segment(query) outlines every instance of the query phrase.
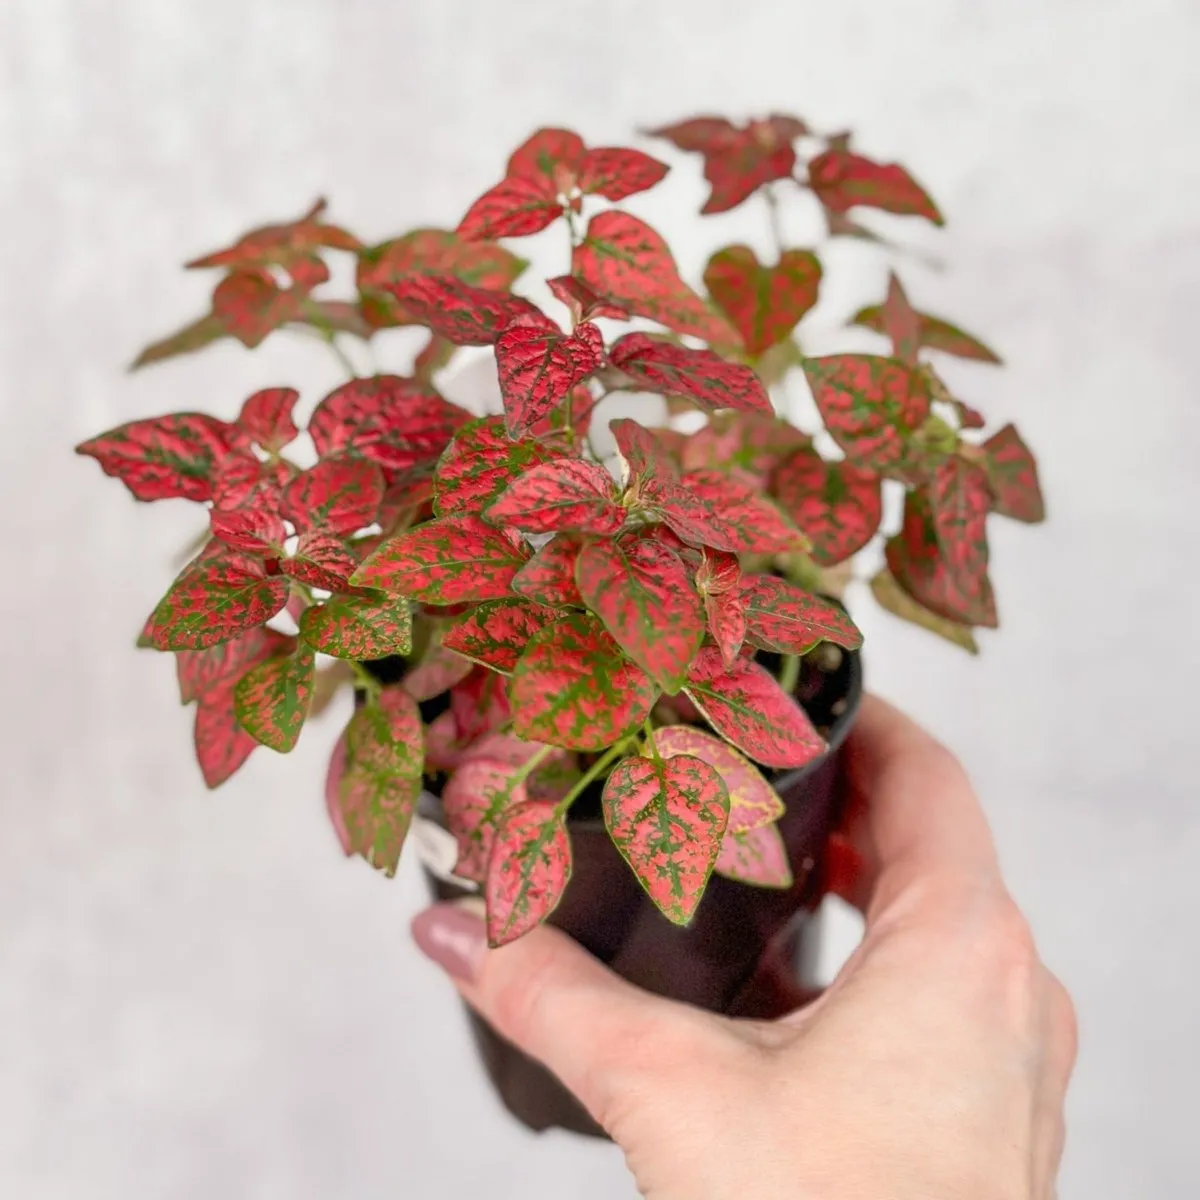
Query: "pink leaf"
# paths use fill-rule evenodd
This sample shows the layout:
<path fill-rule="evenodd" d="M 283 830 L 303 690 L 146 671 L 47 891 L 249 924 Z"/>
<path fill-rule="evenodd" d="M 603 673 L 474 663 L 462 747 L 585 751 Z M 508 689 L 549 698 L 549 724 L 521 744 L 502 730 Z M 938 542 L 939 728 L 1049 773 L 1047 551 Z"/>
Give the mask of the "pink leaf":
<path fill-rule="evenodd" d="M 508 809 L 499 819 L 489 862 L 485 890 L 489 945 L 496 947 L 509 943 L 543 922 L 558 905 L 571 874 L 571 846 L 563 818 L 549 802 L 530 801 Z"/>

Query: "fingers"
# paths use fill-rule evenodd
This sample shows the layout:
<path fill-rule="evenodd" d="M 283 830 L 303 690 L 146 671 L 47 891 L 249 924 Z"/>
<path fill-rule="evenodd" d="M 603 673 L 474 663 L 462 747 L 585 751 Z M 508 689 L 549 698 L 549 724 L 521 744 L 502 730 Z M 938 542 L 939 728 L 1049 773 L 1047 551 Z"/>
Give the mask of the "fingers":
<path fill-rule="evenodd" d="M 602 1125 L 609 1126 L 614 1097 L 634 1091 L 651 1077 L 668 1044 L 702 1014 L 645 993 L 619 978 L 565 935 L 544 925 L 499 950 L 488 950 L 483 919 L 460 905 L 439 904 L 419 914 L 413 922 L 413 935 L 420 949 L 449 973 L 464 997 L 498 1032 L 550 1069 Z"/>
<path fill-rule="evenodd" d="M 901 896 L 917 888 L 939 893 L 943 905 L 955 887 L 975 887 L 1001 883 L 994 844 L 984 813 L 960 764 L 949 751 L 892 705 L 869 695 L 864 701 L 846 748 L 850 795 L 845 833 L 849 849 L 857 856 L 857 871 L 841 871 L 834 888 L 868 915 L 869 921 Z"/>

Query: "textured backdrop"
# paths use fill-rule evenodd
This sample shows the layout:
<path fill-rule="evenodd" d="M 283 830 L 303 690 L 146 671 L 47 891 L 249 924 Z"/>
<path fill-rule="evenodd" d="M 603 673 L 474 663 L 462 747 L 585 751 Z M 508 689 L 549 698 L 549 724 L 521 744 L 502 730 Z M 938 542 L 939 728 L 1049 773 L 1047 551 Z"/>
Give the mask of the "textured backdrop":
<path fill-rule="evenodd" d="M 1049 959 L 1078 997 L 1084 1046 L 1072 1099 L 1065 1200 L 1192 1200 L 1200 1191 L 1196 1112 L 1200 807 L 1194 676 L 1200 662 L 1195 576 L 1200 440 L 1194 345 L 1200 306 L 1200 164 L 1194 124 L 1200 105 L 1200 12 L 1193 0 L 617 1 L 465 0 L 2 0 L 0 15 L 0 537 L 4 568 L 0 665 L 0 1193 L 25 1200 L 264 1200 L 627 1197 L 630 1191 L 613 1150 L 518 1132 L 483 1089 L 450 990 L 409 948 L 405 924 L 422 897 L 411 863 L 391 885 L 339 857 L 320 806 L 318 779 L 338 718 L 311 729 L 288 760 L 260 751 L 231 786 L 209 796 L 187 758 L 188 715 L 175 705 L 169 662 L 131 650 L 132 633 L 170 576 L 169 557 L 196 527 L 174 504 L 139 509 L 69 448 L 77 439 L 140 414 L 208 405 L 227 416 L 254 386 L 296 381 L 311 402 L 339 378 L 322 349 L 277 336 L 253 357 L 232 344 L 128 378 L 121 369 L 141 344 L 196 314 L 210 283 L 175 268 L 258 220 L 291 216 L 328 191 L 337 217 L 369 239 L 454 218 L 496 175 L 505 153 L 537 122 L 569 123 L 597 142 L 698 110 L 797 110 L 822 127 L 854 126 L 867 152 L 908 162 L 951 218 L 936 244 L 951 269 L 907 271 L 913 299 L 978 331 L 1009 359 L 1005 372 L 963 366 L 952 377 L 995 418 L 1015 418 L 1042 458 L 1052 521 L 1037 531 L 994 521 L 995 574 L 1005 628 L 974 661 L 862 608 L 872 685 L 925 720 L 967 760 L 994 822 L 1009 875 Z M 677 222 L 689 271 L 721 240 L 758 233 L 756 206 L 704 224 L 690 220 L 700 196 L 697 163 L 680 160 L 670 183 L 640 211 Z M 854 248 L 846 266 L 868 295 L 881 285 L 879 261 Z"/>

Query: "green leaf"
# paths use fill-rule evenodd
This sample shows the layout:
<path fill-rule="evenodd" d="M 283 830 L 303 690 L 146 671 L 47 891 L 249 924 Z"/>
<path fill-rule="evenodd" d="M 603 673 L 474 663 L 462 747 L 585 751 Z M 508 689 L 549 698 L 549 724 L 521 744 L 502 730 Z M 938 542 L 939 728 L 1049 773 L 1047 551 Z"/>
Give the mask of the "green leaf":
<path fill-rule="evenodd" d="M 300 635 L 310 645 L 324 653 L 340 658 L 364 661 L 395 655 L 408 655 L 412 649 L 412 604 L 406 597 L 389 597 L 379 594 L 370 596 L 349 595 L 332 597 L 323 604 L 306 609 L 299 622 Z"/>
<path fill-rule="evenodd" d="M 289 753 L 296 744 L 311 704 L 314 684 L 314 653 L 309 647 L 301 647 L 291 656 L 269 659 L 253 668 L 239 680 L 235 690 L 235 703 L 237 719 L 242 728 L 259 742 L 281 753 Z"/>

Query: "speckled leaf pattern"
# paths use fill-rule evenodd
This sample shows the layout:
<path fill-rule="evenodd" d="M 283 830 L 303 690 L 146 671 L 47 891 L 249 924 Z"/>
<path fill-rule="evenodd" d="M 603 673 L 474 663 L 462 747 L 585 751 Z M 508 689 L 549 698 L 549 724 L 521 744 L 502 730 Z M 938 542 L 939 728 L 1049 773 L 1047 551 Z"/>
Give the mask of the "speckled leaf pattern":
<path fill-rule="evenodd" d="M 656 906 L 672 923 L 687 925 L 703 895 L 717 857 L 729 814 L 729 796 L 722 778 L 711 765 L 686 753 L 664 759 L 631 756 L 620 761 L 607 779 L 603 794 L 604 819 L 613 841 Z"/>
<path fill-rule="evenodd" d="M 739 332 L 747 354 L 753 359 L 760 357 L 766 350 L 787 338 L 798 323 L 816 304 L 822 275 L 820 260 L 808 250 L 786 249 L 772 267 L 760 264 L 753 250 L 745 245 L 734 245 L 716 252 L 709 260 L 704 273 L 704 282 L 710 294 Z"/>
<path fill-rule="evenodd" d="M 919 215 L 940 226 L 944 222 L 939 210 L 926 192 L 903 167 L 897 164 L 881 164 L 847 150 L 830 149 L 812 159 L 808 165 L 809 184 L 825 208 L 841 215 L 856 206 L 865 206 L 900 215 Z"/>
<path fill-rule="evenodd" d="M 173 333 L 147 345 L 138 355 L 129 368 L 135 370 L 151 364 L 184 354 L 192 353 L 228 335 L 221 321 L 209 313 Z"/>
<path fill-rule="evenodd" d="M 272 332 L 284 324 L 299 318 L 304 303 L 304 293 L 294 289 L 282 289 L 267 270 L 239 270 L 229 273 L 215 288 L 212 299 L 212 314 L 221 324 L 225 331 L 250 349 L 256 347 Z"/>
<path fill-rule="evenodd" d="M 358 586 L 373 587 L 389 593 L 408 595 L 430 604 L 449 605 L 507 597 L 512 579 L 528 555 L 501 531 L 473 516 L 438 518 L 388 540 L 364 561 L 350 582 Z"/>
<path fill-rule="evenodd" d="M 149 628 L 153 645 L 160 650 L 200 650 L 226 641 L 274 617 L 287 602 L 290 582 L 283 576 L 267 576 L 261 560 L 242 553 L 229 550 L 202 555 L 178 576 L 151 616 Z"/>
<path fill-rule="evenodd" d="M 499 381 L 509 432 L 514 438 L 520 438 L 562 401 L 574 387 L 593 373 L 600 365 L 603 354 L 603 340 L 598 328 L 589 322 L 579 325 L 571 336 L 564 335 L 556 328 L 518 323 L 502 333 L 495 344 Z"/>
<path fill-rule="evenodd" d="M 693 726 L 687 725 L 662 726 L 654 732 L 655 745 L 661 757 L 669 759 L 679 755 L 689 755 L 703 761 L 716 770 L 727 788 L 729 800 L 727 832 L 747 832 L 776 821 L 784 814 L 784 803 L 759 770 L 727 742 Z"/>
<path fill-rule="evenodd" d="M 571 847 L 564 820 L 552 804 L 540 801 L 530 801 L 507 810 L 498 821 L 487 872 L 485 892 L 489 946 L 498 947 L 513 941 L 543 922 L 558 905 L 571 874 Z"/>
<path fill-rule="evenodd" d="M 257 665 L 240 678 L 235 689 L 235 706 L 238 722 L 255 740 L 281 753 L 290 752 L 296 744 L 311 705 L 314 679 L 314 653 L 309 646 L 300 646 L 293 655 L 269 659 Z"/>
<path fill-rule="evenodd" d="M 561 453 L 533 438 L 515 439 L 508 436 L 503 416 L 491 416 L 471 423 L 457 433 L 439 461 L 434 478 L 434 506 L 439 515 L 482 513 L 512 482 L 532 466 L 563 457 Z"/>
<path fill-rule="evenodd" d="M 214 508 L 228 512 L 238 509 L 257 510 L 264 514 L 277 514 L 282 488 L 291 477 L 294 470 L 290 465 L 282 462 L 262 462 L 249 451 L 238 450 L 230 453 L 214 466 L 212 480 L 212 499 Z"/>
<path fill-rule="evenodd" d="M 679 479 L 679 467 L 670 457 L 665 447 L 655 434 L 631 418 L 619 418 L 610 421 L 610 429 L 627 470 L 629 482 L 643 482 L 668 484 Z"/>
<path fill-rule="evenodd" d="M 715 647 L 704 647 L 692 667 L 686 692 L 714 729 L 752 759 L 768 767 L 786 768 L 801 766 L 824 753 L 826 744 L 794 699 L 783 692 L 775 678 L 758 663 L 742 658 L 728 671 Z"/>
<path fill-rule="evenodd" d="M 706 620 L 709 633 L 718 649 L 727 668 L 732 666 L 742 648 L 746 633 L 746 621 L 744 605 L 739 593 L 705 594 L 704 601 Z"/>
<path fill-rule="evenodd" d="M 181 701 L 185 705 L 226 687 L 231 687 L 246 670 L 269 657 L 291 653 L 296 640 L 264 627 L 256 627 L 233 639 L 202 650 L 176 652 L 176 669 Z"/>
<path fill-rule="evenodd" d="M 243 404 L 237 423 L 239 431 L 249 440 L 269 452 L 277 452 L 290 443 L 298 434 L 298 429 L 292 417 L 292 412 L 300 394 L 295 389 L 283 387 L 261 389 L 249 396 Z"/>
<path fill-rule="evenodd" d="M 521 737 L 571 749 L 597 751 L 611 746 L 648 716 L 658 692 L 642 668 L 626 658 L 595 615 L 572 612 L 542 629 L 529 642 L 513 673 L 510 690 L 515 732 Z"/>
<path fill-rule="evenodd" d="M 549 606 L 584 606 L 575 581 L 575 564 L 581 548 L 581 540 L 568 534 L 557 534 L 540 549 L 521 569 L 512 581 L 512 590 L 530 601 Z"/>
<path fill-rule="evenodd" d="M 820 641 L 828 641 L 847 649 L 858 649 L 862 644 L 862 634 L 841 608 L 773 575 L 755 575 L 744 577 L 741 595 L 747 621 L 747 640 L 761 648 L 787 654 L 804 654 Z"/>
<path fill-rule="evenodd" d="M 913 309 L 897 276 L 892 271 L 889 275 L 888 289 L 882 312 L 883 331 L 892 344 L 892 352 L 895 358 L 907 364 L 916 364 L 921 346 L 921 320 L 919 314 Z"/>
<path fill-rule="evenodd" d="M 215 507 L 209 513 L 211 535 L 236 550 L 254 554 L 280 555 L 287 536 L 286 529 L 277 509 L 269 503 L 259 503 L 240 508 L 230 509 Z"/>
<path fill-rule="evenodd" d="M 796 168 L 796 155 L 791 142 L 808 131 L 806 125 L 795 117 L 773 116 L 738 128 L 722 118 L 707 117 L 695 118 L 651 131 L 651 135 L 666 138 L 682 149 L 702 153 L 705 161 L 704 176 L 711 186 L 711 192 L 701 211 L 705 214 L 725 212 L 739 205 L 764 184 L 789 177 Z"/>
<path fill-rule="evenodd" d="M 887 569 L 883 567 L 870 581 L 871 590 L 877 602 L 887 611 L 898 617 L 937 635 L 974 655 L 979 653 L 978 645 L 970 626 L 948 619 L 925 608 L 905 592 Z"/>
<path fill-rule="evenodd" d="M 557 128 L 543 128 L 536 131 L 511 154 L 506 167 L 506 176 L 542 181 L 558 187 L 557 181 L 577 176 L 586 154 L 585 144 L 579 135 L 569 130 Z"/>
<path fill-rule="evenodd" d="M 650 318 L 675 331 L 722 344 L 736 344 L 737 336 L 732 327 L 680 278 L 672 253 L 661 236 L 637 217 L 611 209 L 591 218 L 584 241 L 573 251 L 572 272 L 598 294 L 627 307 L 631 313 Z"/>
<path fill-rule="evenodd" d="M 770 492 L 810 540 L 812 557 L 819 565 L 830 566 L 848 559 L 869 543 L 878 531 L 882 517 L 882 487 L 880 478 L 873 472 L 844 461 L 826 461 L 812 448 L 802 448 L 782 462 L 771 477 Z"/>
<path fill-rule="evenodd" d="M 611 476 L 602 466 L 581 460 L 567 459 L 534 466 L 513 482 L 485 513 L 486 520 L 494 524 L 509 525 L 529 533 L 545 533 L 559 531 L 587 532 L 603 536 L 615 534 L 623 525 L 626 513 L 617 500 L 617 488 Z"/>
<path fill-rule="evenodd" d="M 475 669 L 475 665 L 469 660 L 441 644 L 434 644 L 427 651 L 419 663 L 407 671 L 401 685 L 416 701 L 425 701 L 446 692 L 462 680 Z"/>
<path fill-rule="evenodd" d="M 559 615 L 552 609 L 518 599 L 504 599 L 481 604 L 458 620 L 443 636 L 443 646 L 497 671 L 511 673 L 531 636 Z"/>
<path fill-rule="evenodd" d="M 350 589 L 349 580 L 359 566 L 357 555 L 339 538 L 319 530 L 305 532 L 300 537 L 294 555 L 281 561 L 280 568 L 287 575 L 314 588 L 343 593 Z"/>
<path fill-rule="evenodd" d="M 205 783 L 209 789 L 215 789 L 231 777 L 245 762 L 259 743 L 238 724 L 234 701 L 234 680 L 230 679 L 201 697 L 196 708 L 193 736 L 195 755 Z"/>
<path fill-rule="evenodd" d="M 387 597 L 380 595 L 335 595 L 323 604 L 307 607 L 299 622 L 300 635 L 308 644 L 321 652 L 338 658 L 367 661 L 392 655 L 408 655 L 412 649 L 412 606 L 406 597 Z"/>
<path fill-rule="evenodd" d="M 571 275 L 563 275 L 546 280 L 547 286 L 555 297 L 569 309 L 573 326 L 598 318 L 628 320 L 629 312 L 624 306 L 601 296 L 579 278 Z"/>
<path fill-rule="evenodd" d="M 714 415 L 706 425 L 688 437 L 680 454 L 683 469 L 717 468 L 757 488 L 764 489 L 770 473 L 783 458 L 792 451 L 811 445 L 811 438 L 781 418 L 761 413 L 722 412 Z"/>
<path fill-rule="evenodd" d="M 450 690 L 450 703 L 458 734 L 463 741 L 469 742 L 508 723 L 511 717 L 507 696 L 505 677 L 483 666 L 477 666 Z"/>
<path fill-rule="evenodd" d="M 542 231 L 561 215 L 562 209 L 555 186 L 547 180 L 517 176 L 504 179 L 479 197 L 470 207 L 457 228 L 458 236 L 468 241 L 530 235 Z"/>
<path fill-rule="evenodd" d="M 945 320 L 925 313 L 917 313 L 919 343 L 921 347 L 940 351 L 966 359 L 995 364 L 999 364 L 1001 359 L 994 351 L 977 338 Z M 852 319 L 850 323 L 882 333 L 886 332 L 886 320 L 883 306 L 873 305 L 859 310 Z"/>
<path fill-rule="evenodd" d="M 384 490 L 383 476 L 378 466 L 369 461 L 346 454 L 324 458 L 313 467 L 301 473 L 284 489 L 281 501 L 282 514 L 300 530 L 317 529 L 347 535 L 375 522 Z"/>
<path fill-rule="evenodd" d="M 684 541 L 695 546 L 707 546 L 732 553 L 783 553 L 806 548 L 807 541 L 774 504 L 754 488 L 716 470 L 696 470 L 684 474 L 679 483 L 658 485 L 643 492 L 642 502 L 655 513 Z"/>
<path fill-rule="evenodd" d="M 492 345 L 505 329 L 519 319 L 525 318 L 535 323 L 550 323 L 529 301 L 508 292 L 474 287 L 452 275 L 440 274 L 419 274 L 385 285 L 385 289 L 412 317 L 414 322 L 425 326 L 444 339 L 456 345 Z"/>
<path fill-rule="evenodd" d="M 601 620 L 623 651 L 668 693 L 678 692 L 705 634 L 705 617 L 702 602 L 680 557 L 658 540 L 634 536 L 616 540 L 595 540 L 584 545 L 577 558 L 576 579 L 583 601 Z"/>
<path fill-rule="evenodd" d="M 639 333 L 632 333 L 622 337 L 610 348 L 610 363 L 631 377 L 636 384 L 649 391 L 686 396 L 707 410 L 731 409 L 772 414 L 773 408 L 762 382 L 749 366 L 728 361 L 708 350 L 683 347 Z"/>
<path fill-rule="evenodd" d="M 725 878 L 755 886 L 783 890 L 792 888 L 794 880 L 783 839 L 776 825 L 771 824 L 746 832 L 726 831 L 714 871 Z"/>
<path fill-rule="evenodd" d="M 399 686 L 390 686 L 356 711 L 345 731 L 346 763 L 338 788 L 337 807 L 349 852 L 356 853 L 389 876 L 394 875 L 421 788 L 423 764 L 423 744 L 421 720 L 416 701 Z"/>
<path fill-rule="evenodd" d="M 983 443 L 983 464 L 992 498 L 991 509 L 997 513 L 1026 523 L 1039 523 L 1045 519 L 1045 506 L 1038 477 L 1036 462 L 1032 453 L 1012 424 L 1008 424 Z"/>
<path fill-rule="evenodd" d="M 527 803 L 528 796 L 524 782 L 513 779 L 521 763 L 482 754 L 463 760 L 443 787 L 442 800 L 449 831 L 455 836 L 459 850 L 455 874 L 482 884 L 486 878 L 497 821 L 510 807 Z"/>
<path fill-rule="evenodd" d="M 826 429 L 853 463 L 880 472 L 903 467 L 911 457 L 911 435 L 929 415 L 929 397 L 918 373 L 895 359 L 857 354 L 840 354 L 804 360 L 803 367 Z"/>
<path fill-rule="evenodd" d="M 351 450 L 379 464 L 389 475 L 436 462 L 458 430 L 471 421 L 471 414 L 441 397 L 434 389 L 416 380 L 393 375 L 380 375 L 352 380 L 333 391 L 317 405 L 307 427 L 321 458 Z"/>
<path fill-rule="evenodd" d="M 668 170 L 665 164 L 642 152 L 631 148 L 601 147 L 588 150 L 579 168 L 576 183 L 583 194 L 598 194 L 611 201 L 619 201 L 629 196 L 649 189 L 662 180 Z"/>
<path fill-rule="evenodd" d="M 470 286 L 507 291 L 526 267 L 526 262 L 499 245 L 489 242 L 461 240 L 454 232 L 433 229 L 419 229 L 361 252 L 357 272 L 363 315 L 376 328 L 416 323 L 416 319 L 385 288 L 415 274 L 431 273 L 455 275 Z"/>
<path fill-rule="evenodd" d="M 83 442 L 76 447 L 76 453 L 94 458 L 106 474 L 120 479 L 137 499 L 147 502 L 176 496 L 198 502 L 212 497 L 212 477 L 215 466 L 231 449 L 236 439 L 236 430 L 228 423 L 202 413 L 178 413 L 156 418 L 133 421 Z"/>

